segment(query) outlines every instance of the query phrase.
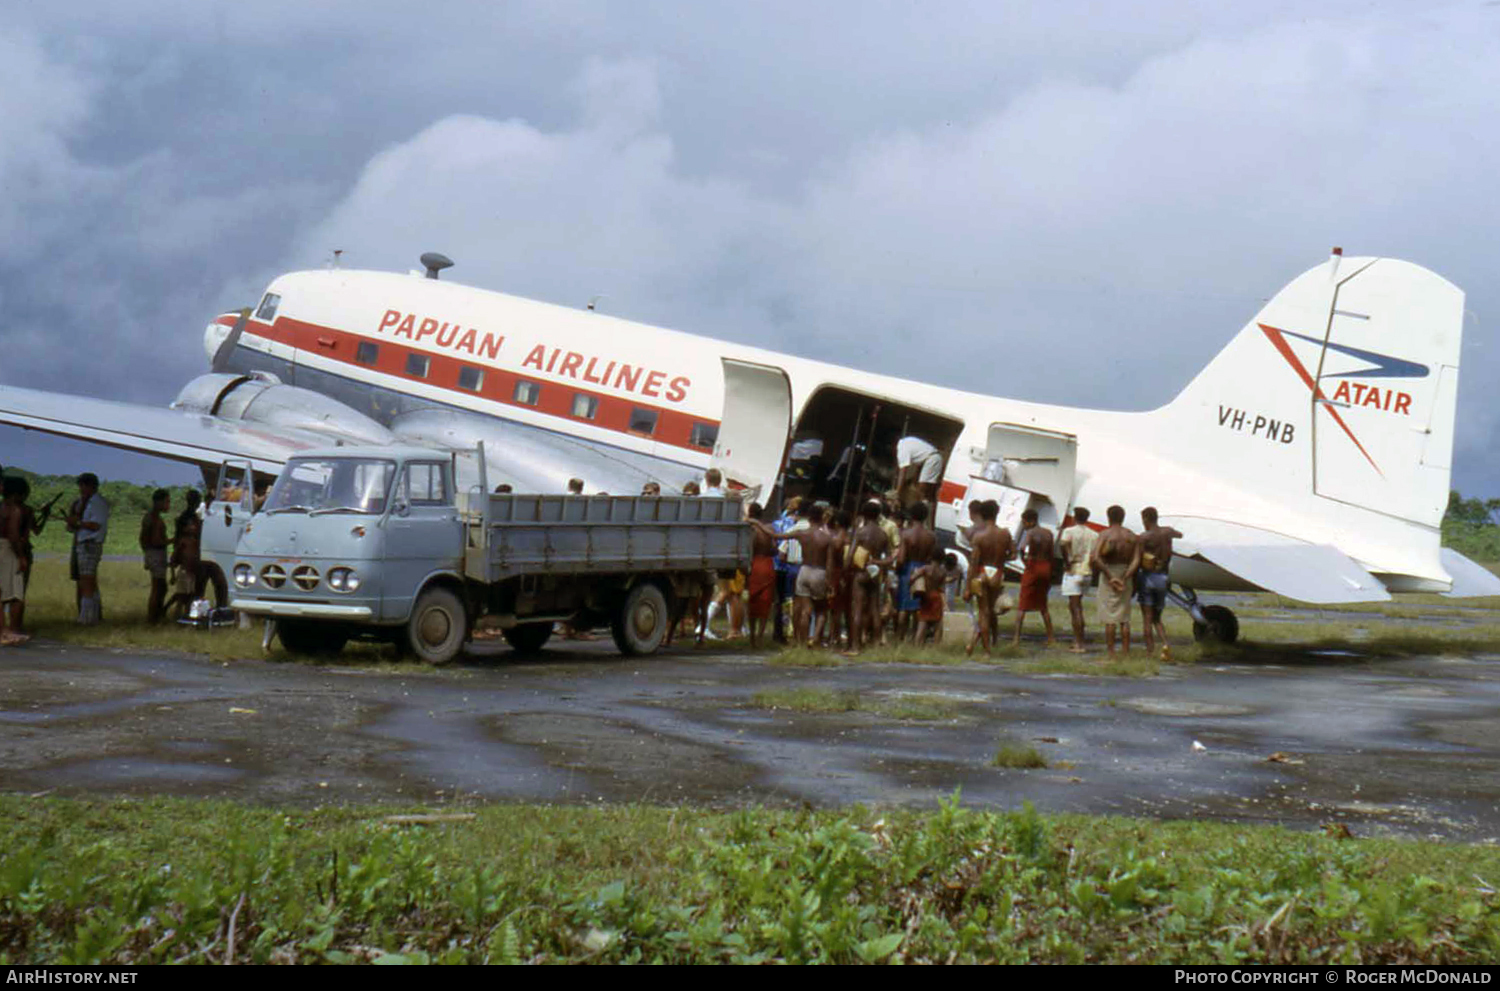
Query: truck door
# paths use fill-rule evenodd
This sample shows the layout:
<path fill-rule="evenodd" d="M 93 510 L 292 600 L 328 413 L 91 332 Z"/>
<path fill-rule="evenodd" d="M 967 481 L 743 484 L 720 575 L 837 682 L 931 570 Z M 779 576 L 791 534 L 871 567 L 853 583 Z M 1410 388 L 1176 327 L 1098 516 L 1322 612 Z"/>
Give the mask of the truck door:
<path fill-rule="evenodd" d="M 254 501 L 253 476 L 249 460 L 229 459 L 221 464 L 205 513 L 201 544 L 201 554 L 205 561 L 214 563 L 221 575 L 210 575 L 216 589 L 232 575 L 235 551 L 241 534 L 253 511 Z"/>
<path fill-rule="evenodd" d="M 745 501 L 764 500 L 775 486 L 788 445 L 791 426 L 791 392 L 789 379 L 783 369 L 723 357 L 725 392 L 723 412 L 711 464 L 720 469 L 730 488 L 742 489 Z"/>
<path fill-rule="evenodd" d="M 450 461 L 408 461 L 397 478 L 385 529 L 384 595 L 382 601 L 383 619 L 402 619 L 409 613 L 413 596 L 428 575 L 443 570 L 462 573 L 464 546 L 463 524 L 457 509 Z"/>

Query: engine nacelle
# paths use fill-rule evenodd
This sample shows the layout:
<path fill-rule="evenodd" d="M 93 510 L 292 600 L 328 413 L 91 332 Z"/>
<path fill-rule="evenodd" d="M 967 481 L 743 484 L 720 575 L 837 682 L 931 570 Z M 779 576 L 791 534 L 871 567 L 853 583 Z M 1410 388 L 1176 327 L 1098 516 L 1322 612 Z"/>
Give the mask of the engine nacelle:
<path fill-rule="evenodd" d="M 324 436 L 331 445 L 342 442 L 363 445 L 391 444 L 395 439 L 391 432 L 371 418 L 332 398 L 306 389 L 282 384 L 273 376 L 261 372 L 253 375 L 213 373 L 197 377 L 186 385 L 172 404 L 172 408 L 201 413 L 229 420 L 259 423 L 268 427 Z"/>

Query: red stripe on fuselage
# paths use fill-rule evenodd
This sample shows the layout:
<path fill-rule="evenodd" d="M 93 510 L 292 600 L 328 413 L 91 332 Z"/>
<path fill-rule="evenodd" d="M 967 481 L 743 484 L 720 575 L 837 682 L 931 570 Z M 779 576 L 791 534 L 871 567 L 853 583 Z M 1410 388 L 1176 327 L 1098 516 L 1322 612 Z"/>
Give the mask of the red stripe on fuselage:
<path fill-rule="evenodd" d="M 272 325 L 251 321 L 246 333 L 339 363 L 380 373 L 401 383 L 424 383 L 451 393 L 455 404 L 473 407 L 476 399 L 508 408 L 531 410 L 575 424 L 584 424 L 706 455 L 712 449 L 691 443 L 694 425 L 717 427 L 718 422 L 659 405 L 624 398 L 519 373 L 477 360 L 471 361 L 280 316 Z M 649 434 L 629 429 L 633 410 L 652 410 L 658 415 L 655 430 Z M 459 387 L 460 370 L 465 366 L 483 370 L 483 379 L 478 391 Z M 574 398 L 581 393 L 598 401 L 594 418 L 572 415 Z M 536 404 L 522 403 L 514 397 L 518 382 L 533 382 L 539 389 Z M 426 377 L 407 373 L 408 356 L 415 354 L 429 359 Z M 378 347 L 374 363 L 358 362 L 357 353 L 361 342 Z"/>

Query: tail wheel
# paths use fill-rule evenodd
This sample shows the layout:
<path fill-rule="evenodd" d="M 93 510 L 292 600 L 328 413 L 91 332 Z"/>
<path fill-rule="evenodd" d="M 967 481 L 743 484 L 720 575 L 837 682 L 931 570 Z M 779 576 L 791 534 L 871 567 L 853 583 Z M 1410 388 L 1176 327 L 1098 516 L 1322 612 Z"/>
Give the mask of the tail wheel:
<path fill-rule="evenodd" d="M 521 624 L 503 631 L 502 635 L 509 645 L 518 653 L 537 653 L 550 638 L 554 631 L 554 623 L 531 623 Z"/>
<path fill-rule="evenodd" d="M 1211 605 L 1203 607 L 1204 622 L 1194 622 L 1193 633 L 1195 641 L 1230 644 L 1236 642 L 1239 630 L 1237 616 L 1228 608 L 1221 605 Z"/>
<path fill-rule="evenodd" d="M 650 582 L 643 582 L 631 587 L 611 624 L 613 638 L 619 650 L 626 655 L 641 655 L 654 653 L 661 645 L 670 627 L 670 608 L 665 594 L 659 586 Z"/>
<path fill-rule="evenodd" d="M 446 588 L 434 587 L 426 590 L 419 596 L 407 624 L 406 639 L 412 653 L 423 662 L 436 665 L 447 663 L 457 656 L 467 638 L 467 612 L 462 602 L 456 594 Z"/>

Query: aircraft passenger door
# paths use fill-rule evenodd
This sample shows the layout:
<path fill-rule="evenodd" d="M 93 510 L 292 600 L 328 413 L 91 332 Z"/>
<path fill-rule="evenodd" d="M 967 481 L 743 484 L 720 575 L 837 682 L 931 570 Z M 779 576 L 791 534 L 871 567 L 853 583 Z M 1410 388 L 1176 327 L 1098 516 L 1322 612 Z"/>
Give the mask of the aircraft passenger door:
<path fill-rule="evenodd" d="M 724 406 L 711 464 L 721 470 L 729 487 L 744 490 L 741 497 L 746 501 L 764 501 L 776 484 L 789 441 L 791 429 L 791 388 L 786 372 L 776 367 L 724 358 Z"/>

